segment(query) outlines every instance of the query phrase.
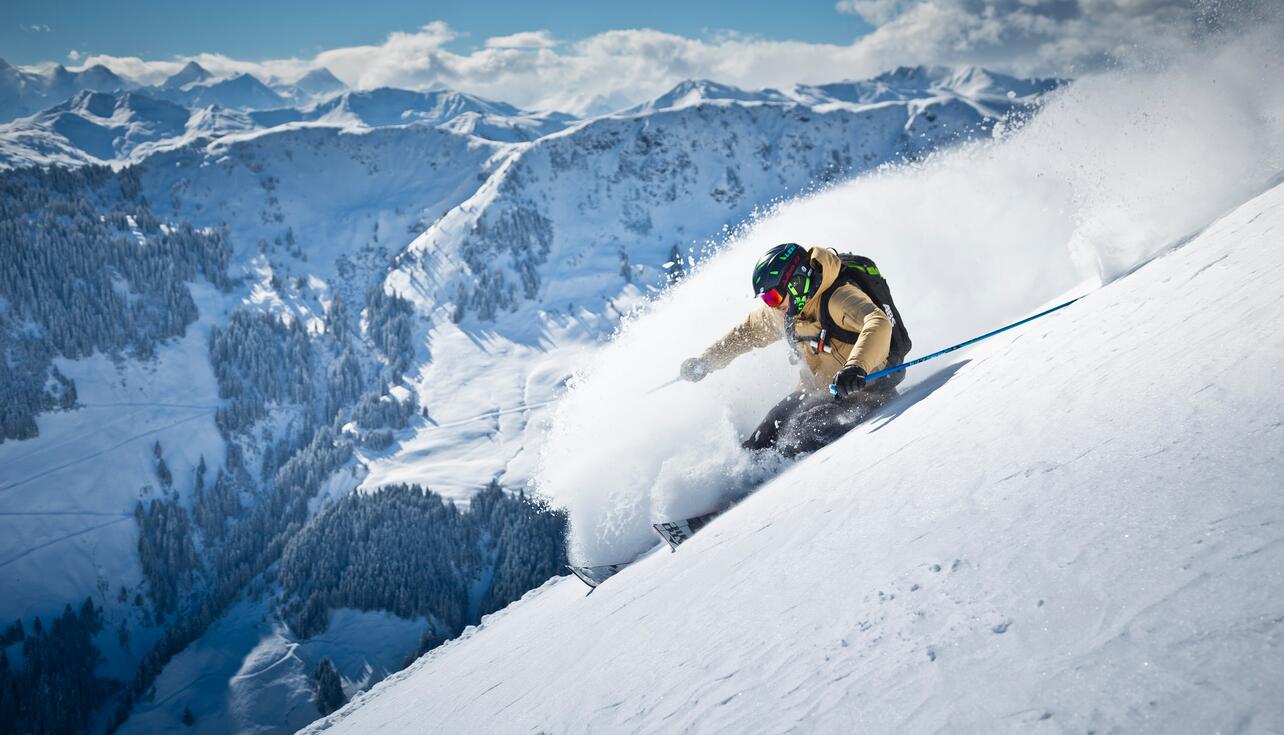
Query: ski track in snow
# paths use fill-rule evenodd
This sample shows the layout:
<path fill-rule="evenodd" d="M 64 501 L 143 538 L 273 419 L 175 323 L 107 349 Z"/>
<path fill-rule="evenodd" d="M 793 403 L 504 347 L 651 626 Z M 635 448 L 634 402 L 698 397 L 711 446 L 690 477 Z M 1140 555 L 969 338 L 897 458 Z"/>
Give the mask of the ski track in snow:
<path fill-rule="evenodd" d="M 29 555 L 46 548 L 91 532 L 132 519 L 132 514 L 124 514 L 123 516 L 73 532 L 37 545 L 0 562 L 0 567 L 4 567 Z M 19 514 L 4 514 L 8 515 L 21 515 Z"/>
<path fill-rule="evenodd" d="M 0 485 L 0 492 L 6 492 L 27 483 L 53 473 L 81 463 L 107 453 L 143 438 L 154 435 L 206 416 L 212 415 L 215 411 L 203 411 L 197 414 L 186 417 L 129 437 L 104 448 L 59 465 L 53 466 L 32 475 Z"/>

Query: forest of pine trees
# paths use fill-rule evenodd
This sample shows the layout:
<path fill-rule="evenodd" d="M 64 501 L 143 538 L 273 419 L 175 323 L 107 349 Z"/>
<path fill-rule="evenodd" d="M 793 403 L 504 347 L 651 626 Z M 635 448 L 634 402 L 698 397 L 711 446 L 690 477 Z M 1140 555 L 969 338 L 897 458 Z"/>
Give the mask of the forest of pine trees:
<path fill-rule="evenodd" d="M 408 366 L 414 355 L 414 350 L 411 338 L 411 320 L 413 316 L 413 306 L 408 300 L 385 292 L 380 284 L 369 289 L 366 295 L 367 304 L 366 315 L 368 336 L 375 347 L 388 359 L 393 379 L 398 379 Z"/>
<path fill-rule="evenodd" d="M 188 515 L 175 499 L 153 499 L 146 508 L 141 501 L 135 506 L 134 516 L 140 527 L 139 546 L 139 557 L 144 575 L 148 582 L 152 600 L 157 613 L 161 615 L 174 612 L 178 607 L 179 595 L 186 586 L 187 576 L 200 567 L 192 537 L 192 530 Z"/>
<path fill-rule="evenodd" d="M 353 493 L 330 505 L 290 540 L 282 557 L 279 576 L 286 599 L 283 609 L 287 620 L 300 635 L 313 636 L 325 630 L 330 609 L 389 610 L 402 617 L 426 616 L 450 636 L 559 573 L 565 567 L 565 515 L 540 507 L 523 496 L 507 494 L 494 484 L 472 497 L 470 511 L 463 512 L 434 493 L 413 485 L 391 485 L 372 493 Z M 492 581 L 479 600 L 469 595 L 489 570 Z"/>
<path fill-rule="evenodd" d="M 339 673 L 331 661 L 327 658 L 322 658 L 314 674 L 317 686 L 316 706 L 321 715 L 327 715 L 339 709 L 346 702 Z"/>
<path fill-rule="evenodd" d="M 75 404 L 74 386 L 52 373 L 52 358 L 59 356 L 74 358 L 94 353 L 132 350 L 138 357 L 150 357 L 157 341 L 180 336 L 198 314 L 186 282 L 201 276 L 224 290 L 232 285 L 227 273 L 230 250 L 224 230 L 201 231 L 184 222 L 163 227 L 138 192 L 137 175 L 131 168 L 118 174 L 103 166 L 70 170 L 59 169 L 10 171 L 0 177 L 0 353 L 9 358 L 0 362 L 0 440 L 32 438 L 36 434 L 35 414 Z M 51 395 L 47 388 L 50 378 L 66 387 Z"/>
<path fill-rule="evenodd" d="M 297 320 L 286 324 L 268 313 L 238 309 L 224 327 L 211 328 L 209 350 L 221 398 L 228 399 L 228 405 L 218 411 L 217 421 L 222 431 L 233 432 L 248 427 L 265 416 L 270 403 L 309 404 L 312 399 L 312 383 L 313 349 L 307 333 Z"/>
<path fill-rule="evenodd" d="M 88 597 L 76 613 L 69 604 L 47 629 L 37 617 L 28 632 L 19 622 L 5 630 L 0 649 L 0 735 L 16 735 L 30 733 L 77 733 L 87 730 L 90 717 L 103 698 L 114 689 L 115 683 L 96 676 L 95 670 L 102 658 L 92 639 L 103 627 L 102 612 Z M 4 649 L 21 641 L 21 667 L 11 663 Z"/>
<path fill-rule="evenodd" d="M 532 299 L 538 294 L 540 279 L 537 268 L 547 260 L 553 239 L 553 223 L 533 207 L 505 203 L 502 207 L 487 211 L 479 221 L 460 251 L 474 279 L 471 289 L 460 282 L 454 295 L 455 304 L 454 319 L 457 323 L 469 312 L 482 319 L 493 320 L 500 311 L 515 309 L 521 298 Z M 519 296 L 518 284 L 509 283 L 504 271 L 493 265 L 502 256 L 519 273 L 521 292 Z"/>

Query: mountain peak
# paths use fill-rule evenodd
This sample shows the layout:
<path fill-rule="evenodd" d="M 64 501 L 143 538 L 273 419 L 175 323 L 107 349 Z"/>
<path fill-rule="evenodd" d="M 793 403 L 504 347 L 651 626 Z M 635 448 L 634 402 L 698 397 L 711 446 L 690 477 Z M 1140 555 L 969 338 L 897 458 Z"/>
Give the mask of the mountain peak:
<path fill-rule="evenodd" d="M 713 101 L 784 103 L 791 102 L 786 96 L 775 89 L 749 90 L 705 79 L 689 79 L 680 82 L 667 92 L 652 100 L 624 111 L 625 114 L 633 114 L 649 111 L 689 107 Z"/>
<path fill-rule="evenodd" d="M 191 84 L 205 82 L 213 77 L 211 73 L 195 61 L 189 61 L 176 73 L 165 80 L 161 85 L 162 89 L 176 89 Z"/>
<path fill-rule="evenodd" d="M 308 72 L 295 83 L 295 87 L 309 94 L 322 94 L 342 91 L 348 88 L 346 84 L 338 78 L 326 67 L 319 67 Z"/>
<path fill-rule="evenodd" d="M 102 91 L 107 91 L 125 88 L 128 83 L 107 66 L 100 64 L 96 64 L 80 71 L 78 75 L 80 83 L 86 87 Z"/>

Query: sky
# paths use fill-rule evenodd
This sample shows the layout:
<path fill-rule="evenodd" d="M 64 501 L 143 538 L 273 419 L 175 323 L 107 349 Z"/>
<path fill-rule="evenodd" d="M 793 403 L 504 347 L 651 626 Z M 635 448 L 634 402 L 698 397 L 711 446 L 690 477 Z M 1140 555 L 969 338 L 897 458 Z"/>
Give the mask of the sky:
<path fill-rule="evenodd" d="M 483 45 L 486 38 L 536 30 L 550 30 L 559 40 L 576 41 L 609 30 L 648 28 L 693 38 L 712 37 L 732 31 L 768 39 L 846 44 L 873 29 L 860 16 L 836 11 L 834 0 L 795 0 L 789 3 L 673 0 L 649 0 L 645 3 L 605 2 L 601 0 L 494 0 L 411 2 L 400 0 L 278 0 L 225 0 L 215 3 L 175 3 L 170 0 L 131 0 L 127 2 L 103 2 L 99 0 L 5 0 L 0 13 L 0 56 L 14 65 L 66 60 L 68 51 L 159 59 L 215 51 L 247 61 L 310 55 L 331 48 L 378 43 L 393 31 L 412 32 L 432 21 L 443 21 L 461 35 L 448 48 L 463 52 Z"/>
<path fill-rule="evenodd" d="M 974 65 L 1025 76 L 1076 77 L 1121 63 L 1146 63 L 1176 54 L 1212 31 L 1251 25 L 1284 6 L 1279 0 L 798 0 L 790 3 L 674 0 L 623 3 L 594 0 L 484 0 L 407 3 L 388 0 L 222 0 L 216 3 L 175 3 L 170 0 L 95 1 L 87 0 L 6 0 L 0 6 L 0 58 L 35 69 L 62 63 L 75 70 L 99 63 L 140 84 L 157 84 L 193 59 L 217 75 L 252 73 L 266 81 L 288 82 L 322 66 L 353 88 L 455 89 L 531 109 L 586 113 L 614 109 L 659 95 L 685 79 L 706 79 L 751 89 L 868 78 L 900 65 Z"/>

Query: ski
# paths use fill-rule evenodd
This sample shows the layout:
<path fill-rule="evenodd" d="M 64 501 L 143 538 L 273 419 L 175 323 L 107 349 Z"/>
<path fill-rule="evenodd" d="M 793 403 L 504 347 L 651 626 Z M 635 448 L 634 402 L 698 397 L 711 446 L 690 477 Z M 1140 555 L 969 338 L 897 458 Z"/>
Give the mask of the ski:
<path fill-rule="evenodd" d="M 682 520 L 660 522 L 653 525 L 654 530 L 670 547 L 674 551 L 682 543 L 688 539 L 723 511 L 717 510 L 700 516 Z"/>
<path fill-rule="evenodd" d="M 677 546 L 693 535 L 721 513 L 723 508 L 697 517 L 674 521 L 666 521 L 653 524 L 653 529 L 669 546 L 671 550 L 676 550 Z M 592 590 L 634 562 L 625 562 L 605 565 L 566 565 L 569 570 Z"/>
<path fill-rule="evenodd" d="M 566 565 L 568 569 L 578 578 L 593 590 L 604 581 L 617 573 L 628 565 L 627 563 L 593 566 Z"/>

